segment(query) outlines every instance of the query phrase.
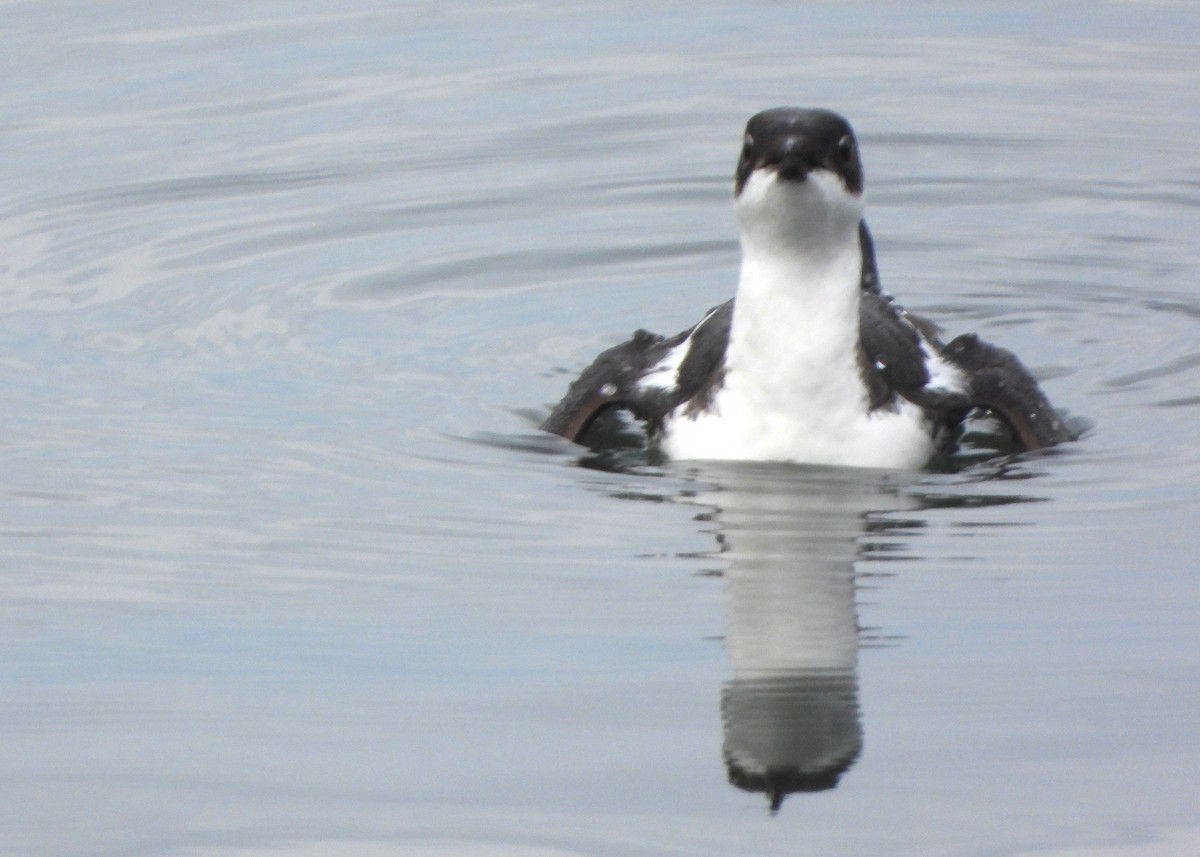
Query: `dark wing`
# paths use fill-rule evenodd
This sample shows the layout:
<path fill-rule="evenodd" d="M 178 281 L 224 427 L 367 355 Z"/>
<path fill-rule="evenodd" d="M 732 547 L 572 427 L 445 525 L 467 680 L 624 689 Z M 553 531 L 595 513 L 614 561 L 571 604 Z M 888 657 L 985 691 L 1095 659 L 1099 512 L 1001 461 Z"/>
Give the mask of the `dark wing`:
<path fill-rule="evenodd" d="M 674 392 L 672 407 L 688 402 L 690 407 L 706 407 L 710 397 L 720 387 L 723 380 L 724 358 L 729 340 L 734 304 L 732 299 L 710 310 L 704 319 L 689 333 L 690 344 L 678 371 L 678 384 Z"/>
<path fill-rule="evenodd" d="M 967 396 L 972 406 L 987 409 L 1006 422 L 1026 449 L 1041 449 L 1074 439 L 1073 435 L 1040 388 L 1033 376 L 1012 352 L 981 340 L 974 333 L 955 338 L 943 348 L 941 355 L 962 370 L 967 379 Z"/>
<path fill-rule="evenodd" d="M 897 395 L 911 399 L 925 391 L 930 378 L 926 365 L 927 354 L 922 342 L 935 333 L 926 323 L 907 314 L 887 296 L 875 291 L 864 291 L 860 300 L 860 361 L 862 374 L 867 383 L 871 409 L 892 405 Z"/>
<path fill-rule="evenodd" d="M 572 441 L 577 441 L 601 412 L 611 407 L 627 407 L 633 410 L 635 403 L 642 409 L 654 410 L 654 403 L 644 400 L 648 398 L 638 383 L 642 376 L 659 363 L 673 347 L 681 343 L 689 331 L 671 339 L 639 329 L 628 341 L 602 352 L 569 387 L 567 392 L 541 426 L 542 430 L 560 435 Z"/>
<path fill-rule="evenodd" d="M 986 342 L 971 334 L 960 336 L 943 346 L 929 322 L 902 311 L 883 296 L 863 293 L 860 312 L 860 338 L 862 343 L 864 376 L 868 381 L 872 408 L 888 406 L 898 395 L 924 408 L 948 429 L 955 428 L 974 407 L 990 411 L 1010 427 L 1018 441 L 1028 450 L 1045 448 L 1073 439 L 1073 435 L 1041 389 L 1034 377 L 1012 352 Z M 963 382 L 958 390 L 931 386 L 926 360 L 935 353 L 961 371 Z"/>
<path fill-rule="evenodd" d="M 733 300 L 709 311 L 703 322 L 668 339 L 641 329 L 636 331 L 630 340 L 603 352 L 580 375 L 540 427 L 576 442 L 603 411 L 615 407 L 627 409 L 637 418 L 646 422 L 653 433 L 672 409 L 715 388 L 728 339 Z M 671 351 L 689 342 L 687 352 L 680 364 L 676 386 L 668 388 L 642 385 L 643 377 L 662 362 Z"/>
<path fill-rule="evenodd" d="M 867 381 L 872 409 L 887 406 L 899 396 L 926 409 L 948 429 L 956 428 L 973 408 L 987 409 L 1005 422 L 1025 449 L 1042 449 L 1074 438 L 1039 386 L 1033 376 L 1012 352 L 981 340 L 973 334 L 960 336 L 944 346 L 939 340 L 940 332 L 931 322 L 906 312 L 881 291 L 870 234 L 864 222 L 859 228 L 863 254 L 863 291 L 860 304 L 860 335 L 863 376 Z M 960 389 L 931 387 L 927 361 L 935 353 L 959 369 L 964 380 Z"/>
<path fill-rule="evenodd" d="M 862 256 L 862 269 L 860 305 L 860 369 L 868 388 L 871 410 L 893 404 L 897 395 L 914 401 L 916 396 L 930 402 L 932 394 L 927 388 L 930 378 L 926 364 L 929 350 L 941 347 L 936 344 L 940 332 L 932 322 L 906 312 L 882 291 L 875 258 L 873 241 L 865 221 L 860 221 L 859 233 Z M 955 405 L 965 414 L 970 407 L 966 401 L 948 402 L 941 403 L 943 409 L 952 410 Z"/>

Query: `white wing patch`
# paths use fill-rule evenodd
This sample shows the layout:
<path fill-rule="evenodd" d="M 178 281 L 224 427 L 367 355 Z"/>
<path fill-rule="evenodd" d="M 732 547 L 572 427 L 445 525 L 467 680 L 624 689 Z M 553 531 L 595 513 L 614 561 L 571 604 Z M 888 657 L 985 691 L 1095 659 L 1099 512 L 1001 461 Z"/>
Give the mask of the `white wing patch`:
<path fill-rule="evenodd" d="M 695 327 L 686 339 L 667 353 L 662 360 L 642 376 L 639 387 L 644 388 L 651 387 L 667 390 L 673 389 L 679 385 L 679 371 L 692 346 L 696 332 L 716 314 L 717 308 L 707 314 Z"/>
<path fill-rule="evenodd" d="M 639 387 L 643 388 L 652 387 L 667 390 L 675 388 L 678 384 L 678 375 L 679 369 L 691 346 L 691 337 L 669 351 L 659 363 L 648 371 L 640 380 Z"/>
<path fill-rule="evenodd" d="M 929 376 L 929 381 L 925 384 L 926 388 L 958 393 L 964 393 L 966 389 L 965 378 L 960 368 L 943 358 L 936 348 L 922 335 L 920 342 L 922 352 L 924 356 L 926 370 Z"/>
<path fill-rule="evenodd" d="M 909 317 L 907 312 L 900 308 L 900 317 L 917 335 L 926 371 L 929 377 L 925 385 L 927 389 L 941 390 L 947 392 L 962 393 L 966 392 L 966 380 L 960 368 L 942 357 L 939 350 L 924 333 Z M 885 365 L 876 360 L 876 368 L 883 370 Z"/>

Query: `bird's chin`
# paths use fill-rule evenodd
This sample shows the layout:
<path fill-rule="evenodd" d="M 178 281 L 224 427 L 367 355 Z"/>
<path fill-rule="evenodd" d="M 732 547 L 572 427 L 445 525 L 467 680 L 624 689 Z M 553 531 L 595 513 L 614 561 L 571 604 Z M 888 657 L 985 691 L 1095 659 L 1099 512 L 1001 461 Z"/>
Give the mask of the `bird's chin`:
<path fill-rule="evenodd" d="M 863 212 L 864 197 L 847 190 L 841 178 L 825 170 L 811 170 L 803 178 L 789 179 L 774 170 L 759 170 L 750 175 L 735 202 L 737 215 L 743 234 L 761 232 L 778 232 L 783 240 L 803 240 L 805 236 L 820 237 L 843 231 L 857 231 Z"/>

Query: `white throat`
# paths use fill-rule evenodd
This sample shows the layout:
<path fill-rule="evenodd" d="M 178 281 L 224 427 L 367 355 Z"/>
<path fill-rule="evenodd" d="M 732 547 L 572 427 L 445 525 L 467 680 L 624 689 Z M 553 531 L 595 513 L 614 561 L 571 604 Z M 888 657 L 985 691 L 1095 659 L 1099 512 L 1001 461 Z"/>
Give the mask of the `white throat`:
<path fill-rule="evenodd" d="M 770 172 L 759 171 L 751 175 L 736 202 L 741 233 L 742 261 L 726 366 L 727 373 L 755 379 L 747 394 L 766 398 L 757 406 L 780 407 L 782 403 L 825 398 L 820 391 L 830 387 L 838 397 L 866 397 L 858 366 L 859 310 L 862 258 L 858 227 L 862 212 L 862 198 L 848 193 L 837 176 L 818 170 L 802 182 L 780 181 Z"/>
<path fill-rule="evenodd" d="M 709 408 L 702 413 L 680 412 L 668 420 L 663 447 L 671 457 L 779 460 L 889 467 L 921 466 L 933 450 L 918 409 L 909 405 L 888 414 L 869 411 L 869 395 L 861 374 L 859 320 L 862 262 L 859 228 L 863 207 L 862 196 L 849 193 L 840 178 L 824 170 L 812 171 L 804 181 L 782 181 L 772 172 L 762 169 L 752 173 L 735 201 L 741 233 L 742 263 L 723 377 Z"/>

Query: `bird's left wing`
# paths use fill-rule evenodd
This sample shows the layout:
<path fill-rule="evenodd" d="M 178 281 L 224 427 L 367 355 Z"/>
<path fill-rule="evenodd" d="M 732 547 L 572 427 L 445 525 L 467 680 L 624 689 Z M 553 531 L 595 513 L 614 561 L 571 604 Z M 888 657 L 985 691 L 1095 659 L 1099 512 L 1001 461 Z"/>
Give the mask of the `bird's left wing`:
<path fill-rule="evenodd" d="M 955 429 L 973 408 L 985 409 L 1006 423 L 1026 450 L 1046 448 L 1073 439 L 1071 431 L 1045 395 L 1032 374 L 1012 352 L 982 340 L 973 334 L 961 335 L 943 346 L 934 325 L 901 309 L 885 296 L 867 292 L 862 295 L 860 322 L 864 375 L 868 382 L 872 408 L 887 406 L 897 395 L 924 408 L 931 415 L 937 415 L 947 429 Z"/>
<path fill-rule="evenodd" d="M 942 349 L 941 356 L 962 371 L 965 380 L 966 394 L 971 406 L 988 410 L 1007 423 L 1023 446 L 1029 450 L 1045 448 L 1074 439 L 1074 435 L 1050 402 L 1031 373 L 1012 352 L 984 341 L 972 333 L 955 338 Z"/>

